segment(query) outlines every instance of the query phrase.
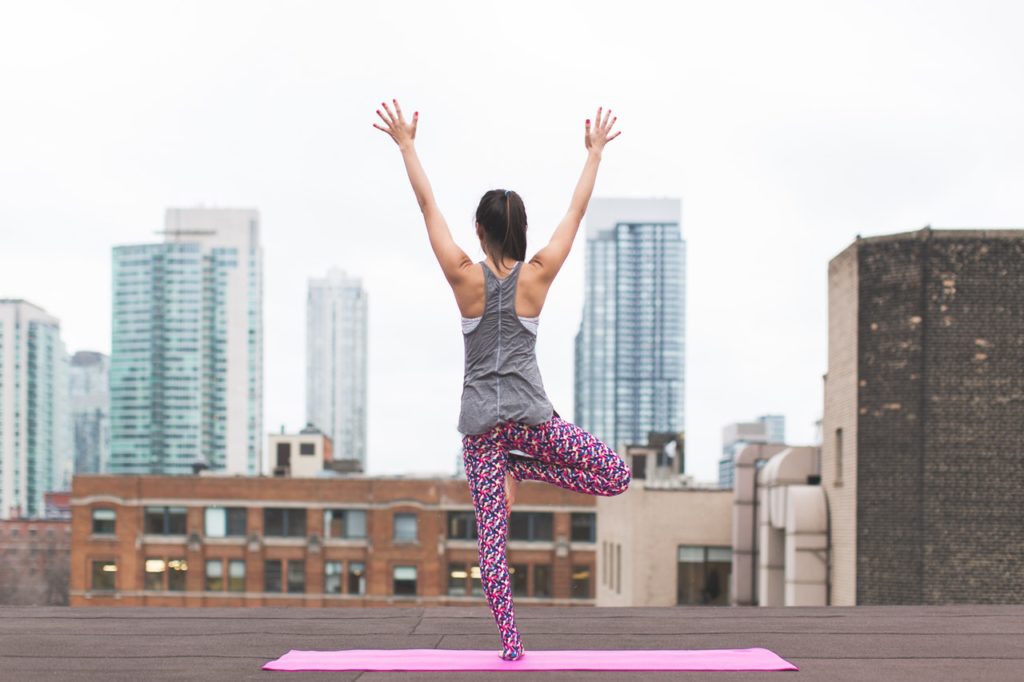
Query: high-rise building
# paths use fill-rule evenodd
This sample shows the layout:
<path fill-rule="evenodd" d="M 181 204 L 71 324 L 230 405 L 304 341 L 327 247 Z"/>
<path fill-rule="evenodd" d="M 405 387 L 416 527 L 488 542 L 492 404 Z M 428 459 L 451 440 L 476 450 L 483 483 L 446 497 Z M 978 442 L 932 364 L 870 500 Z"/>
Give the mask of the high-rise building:
<path fill-rule="evenodd" d="M 746 445 L 757 443 L 785 443 L 785 415 L 762 415 L 752 422 L 737 422 L 726 425 L 723 429 L 723 440 L 722 457 L 719 462 L 719 486 L 725 488 L 733 488 L 735 472 L 735 458 Z"/>
<path fill-rule="evenodd" d="M 168 209 L 164 242 L 113 248 L 113 324 L 111 370 L 111 473 L 191 474 L 195 461 L 233 473 L 255 475 L 265 471 L 262 453 L 263 324 L 262 319 L 262 251 L 259 239 L 259 214 L 253 209 Z"/>
<path fill-rule="evenodd" d="M 575 344 L 574 421 L 615 448 L 624 443 L 646 442 L 649 431 L 681 433 L 684 429 L 685 302 L 685 267 L 686 245 L 680 229 L 681 208 L 679 199 L 641 199 L 593 198 L 586 217 L 585 301 L 582 320 Z"/>
<path fill-rule="evenodd" d="M 317 427 L 333 441 L 334 452 L 337 459 L 358 459 L 366 470 L 367 407 L 367 295 L 359 279 L 347 276 L 343 270 L 331 269 L 326 278 L 310 278 L 307 299 L 307 342 L 306 420 Z"/>
<path fill-rule="evenodd" d="M 69 377 L 70 391 L 70 409 L 72 425 L 74 473 L 106 473 L 109 464 L 110 440 L 109 356 L 95 351 L 78 351 L 71 357 Z"/>
<path fill-rule="evenodd" d="M 45 513 L 45 494 L 50 491 L 70 489 L 72 470 L 68 413 L 68 361 L 58 319 L 28 301 L 17 299 L 0 299 L 0 518 L 40 518 Z"/>

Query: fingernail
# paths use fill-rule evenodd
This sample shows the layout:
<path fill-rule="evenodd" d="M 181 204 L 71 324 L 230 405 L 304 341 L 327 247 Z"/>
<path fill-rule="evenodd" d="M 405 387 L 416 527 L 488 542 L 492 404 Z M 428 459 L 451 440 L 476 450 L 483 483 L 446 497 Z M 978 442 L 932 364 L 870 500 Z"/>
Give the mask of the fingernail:
<path fill-rule="evenodd" d="M 590 119 L 587 119 L 586 122 L 587 125 L 591 124 L 590 123 Z"/>

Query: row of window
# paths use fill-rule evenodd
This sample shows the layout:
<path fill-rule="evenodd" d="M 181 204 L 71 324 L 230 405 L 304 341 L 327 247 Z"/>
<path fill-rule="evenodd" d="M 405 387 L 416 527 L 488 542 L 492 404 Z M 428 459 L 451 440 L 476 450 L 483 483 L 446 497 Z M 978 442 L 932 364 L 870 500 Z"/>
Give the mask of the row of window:
<path fill-rule="evenodd" d="M 204 533 L 206 537 L 241 537 L 246 535 L 249 509 L 240 507 L 207 507 L 204 511 Z M 553 512 L 512 512 L 509 522 L 509 540 L 549 541 L 553 539 Z M 307 510 L 290 508 L 263 508 L 263 536 L 284 537 L 306 537 Z M 326 538 L 367 538 L 367 510 L 353 509 L 326 509 L 324 513 L 324 533 Z M 144 533 L 156 535 L 186 535 L 187 508 L 172 506 L 146 506 L 144 510 Z M 474 511 L 452 511 L 447 513 L 447 534 L 449 539 L 477 540 L 477 532 Z M 571 541 L 594 542 L 596 537 L 596 515 L 591 512 L 572 512 L 571 517 Z M 393 516 L 393 541 L 418 541 L 418 514 L 414 512 L 396 512 Z M 97 507 L 92 510 L 92 533 L 116 535 L 116 509 Z"/>
<path fill-rule="evenodd" d="M 27 538 L 36 538 L 38 534 L 38 529 L 29 525 Z M 10 530 L 10 536 L 12 539 L 20 537 L 20 530 L 16 527 L 12 527 Z M 57 532 L 51 527 L 46 529 L 46 538 L 54 538 Z M 65 535 L 70 535 L 71 530 L 70 527 L 65 527 L 64 532 Z M 4 529 L 0 526 L 0 537 L 4 537 Z"/>
<path fill-rule="evenodd" d="M 552 568 L 550 564 L 532 564 L 533 583 L 530 590 L 530 580 L 531 564 L 508 564 L 513 596 L 552 597 Z M 448 568 L 448 595 L 484 595 L 479 566 L 475 565 L 467 568 L 467 564 L 451 562 Z M 591 568 L 586 565 L 574 565 L 571 573 L 570 596 L 574 598 L 591 599 Z M 467 581 L 470 585 L 467 592 Z"/>
<path fill-rule="evenodd" d="M 185 590 L 189 565 L 184 557 L 147 557 L 144 562 L 143 590 L 180 592 Z M 324 561 L 324 594 L 366 595 L 366 573 L 364 561 Z M 306 593 L 305 559 L 269 559 L 264 561 L 264 592 Z M 205 560 L 204 591 L 244 593 L 246 589 L 246 560 L 212 558 Z M 548 564 L 509 564 L 509 571 L 514 596 L 551 597 L 553 593 L 552 582 L 552 566 Z M 479 566 L 457 561 L 448 564 L 447 593 L 453 596 L 484 595 Z M 397 565 L 392 568 L 392 594 L 416 596 L 417 592 L 418 571 L 416 565 Z M 115 561 L 93 560 L 90 587 L 95 591 L 112 591 L 116 589 L 117 566 Z M 572 566 L 570 597 L 586 599 L 591 597 L 591 569 L 585 565 Z M 529 577 L 532 570 L 533 577 L 531 590 Z"/>

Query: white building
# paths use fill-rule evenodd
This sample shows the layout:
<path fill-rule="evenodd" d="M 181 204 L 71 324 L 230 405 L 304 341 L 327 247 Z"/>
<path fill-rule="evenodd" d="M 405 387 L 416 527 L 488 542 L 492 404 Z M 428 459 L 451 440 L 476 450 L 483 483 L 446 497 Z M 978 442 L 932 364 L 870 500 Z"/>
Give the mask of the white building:
<path fill-rule="evenodd" d="M 728 605 L 730 600 L 732 560 L 730 525 L 731 491 L 695 483 L 692 477 L 684 473 L 684 434 L 652 433 L 646 444 L 619 444 L 616 450 L 628 465 L 632 475 L 629 489 L 620 495 L 596 497 L 597 572 L 596 605 L 604 606 L 657 607 L 683 605 Z"/>
<path fill-rule="evenodd" d="M 45 511 L 45 492 L 70 489 L 72 466 L 68 404 L 68 359 L 57 319 L 39 307 L 21 299 L 0 299 L 0 518 L 42 518 Z"/>
<path fill-rule="evenodd" d="M 324 432 L 332 440 L 336 459 L 358 459 L 366 470 L 367 409 L 367 296 L 360 279 L 348 277 L 344 271 L 332 268 L 325 278 L 310 278 L 307 299 L 307 351 L 306 420 Z"/>
<path fill-rule="evenodd" d="M 268 441 L 272 464 L 270 472 L 273 476 L 299 478 L 320 476 L 327 468 L 332 459 L 332 443 L 330 438 L 312 425 L 308 425 L 297 434 L 270 434 Z"/>

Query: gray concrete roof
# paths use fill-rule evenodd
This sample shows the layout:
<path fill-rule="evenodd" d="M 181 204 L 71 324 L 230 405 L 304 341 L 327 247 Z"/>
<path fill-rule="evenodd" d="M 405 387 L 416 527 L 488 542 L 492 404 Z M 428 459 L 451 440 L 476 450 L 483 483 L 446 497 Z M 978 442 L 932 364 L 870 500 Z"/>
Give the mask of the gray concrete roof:
<path fill-rule="evenodd" d="M 286 680 L 350 680 L 371 681 L 512 679 L 597 680 L 683 679 L 688 680 L 830 680 L 1024 680 L 1024 606 L 989 606 L 810 608 L 618 608 L 518 606 L 517 617 L 525 649 L 769 648 L 801 668 L 800 672 L 740 673 L 577 671 L 535 673 L 425 672 L 289 672 L 260 670 L 263 664 L 293 649 L 387 648 L 500 649 L 497 629 L 485 605 L 475 607 L 397 608 L 85 608 L 0 606 L 0 678 L 7 680 Z"/>

